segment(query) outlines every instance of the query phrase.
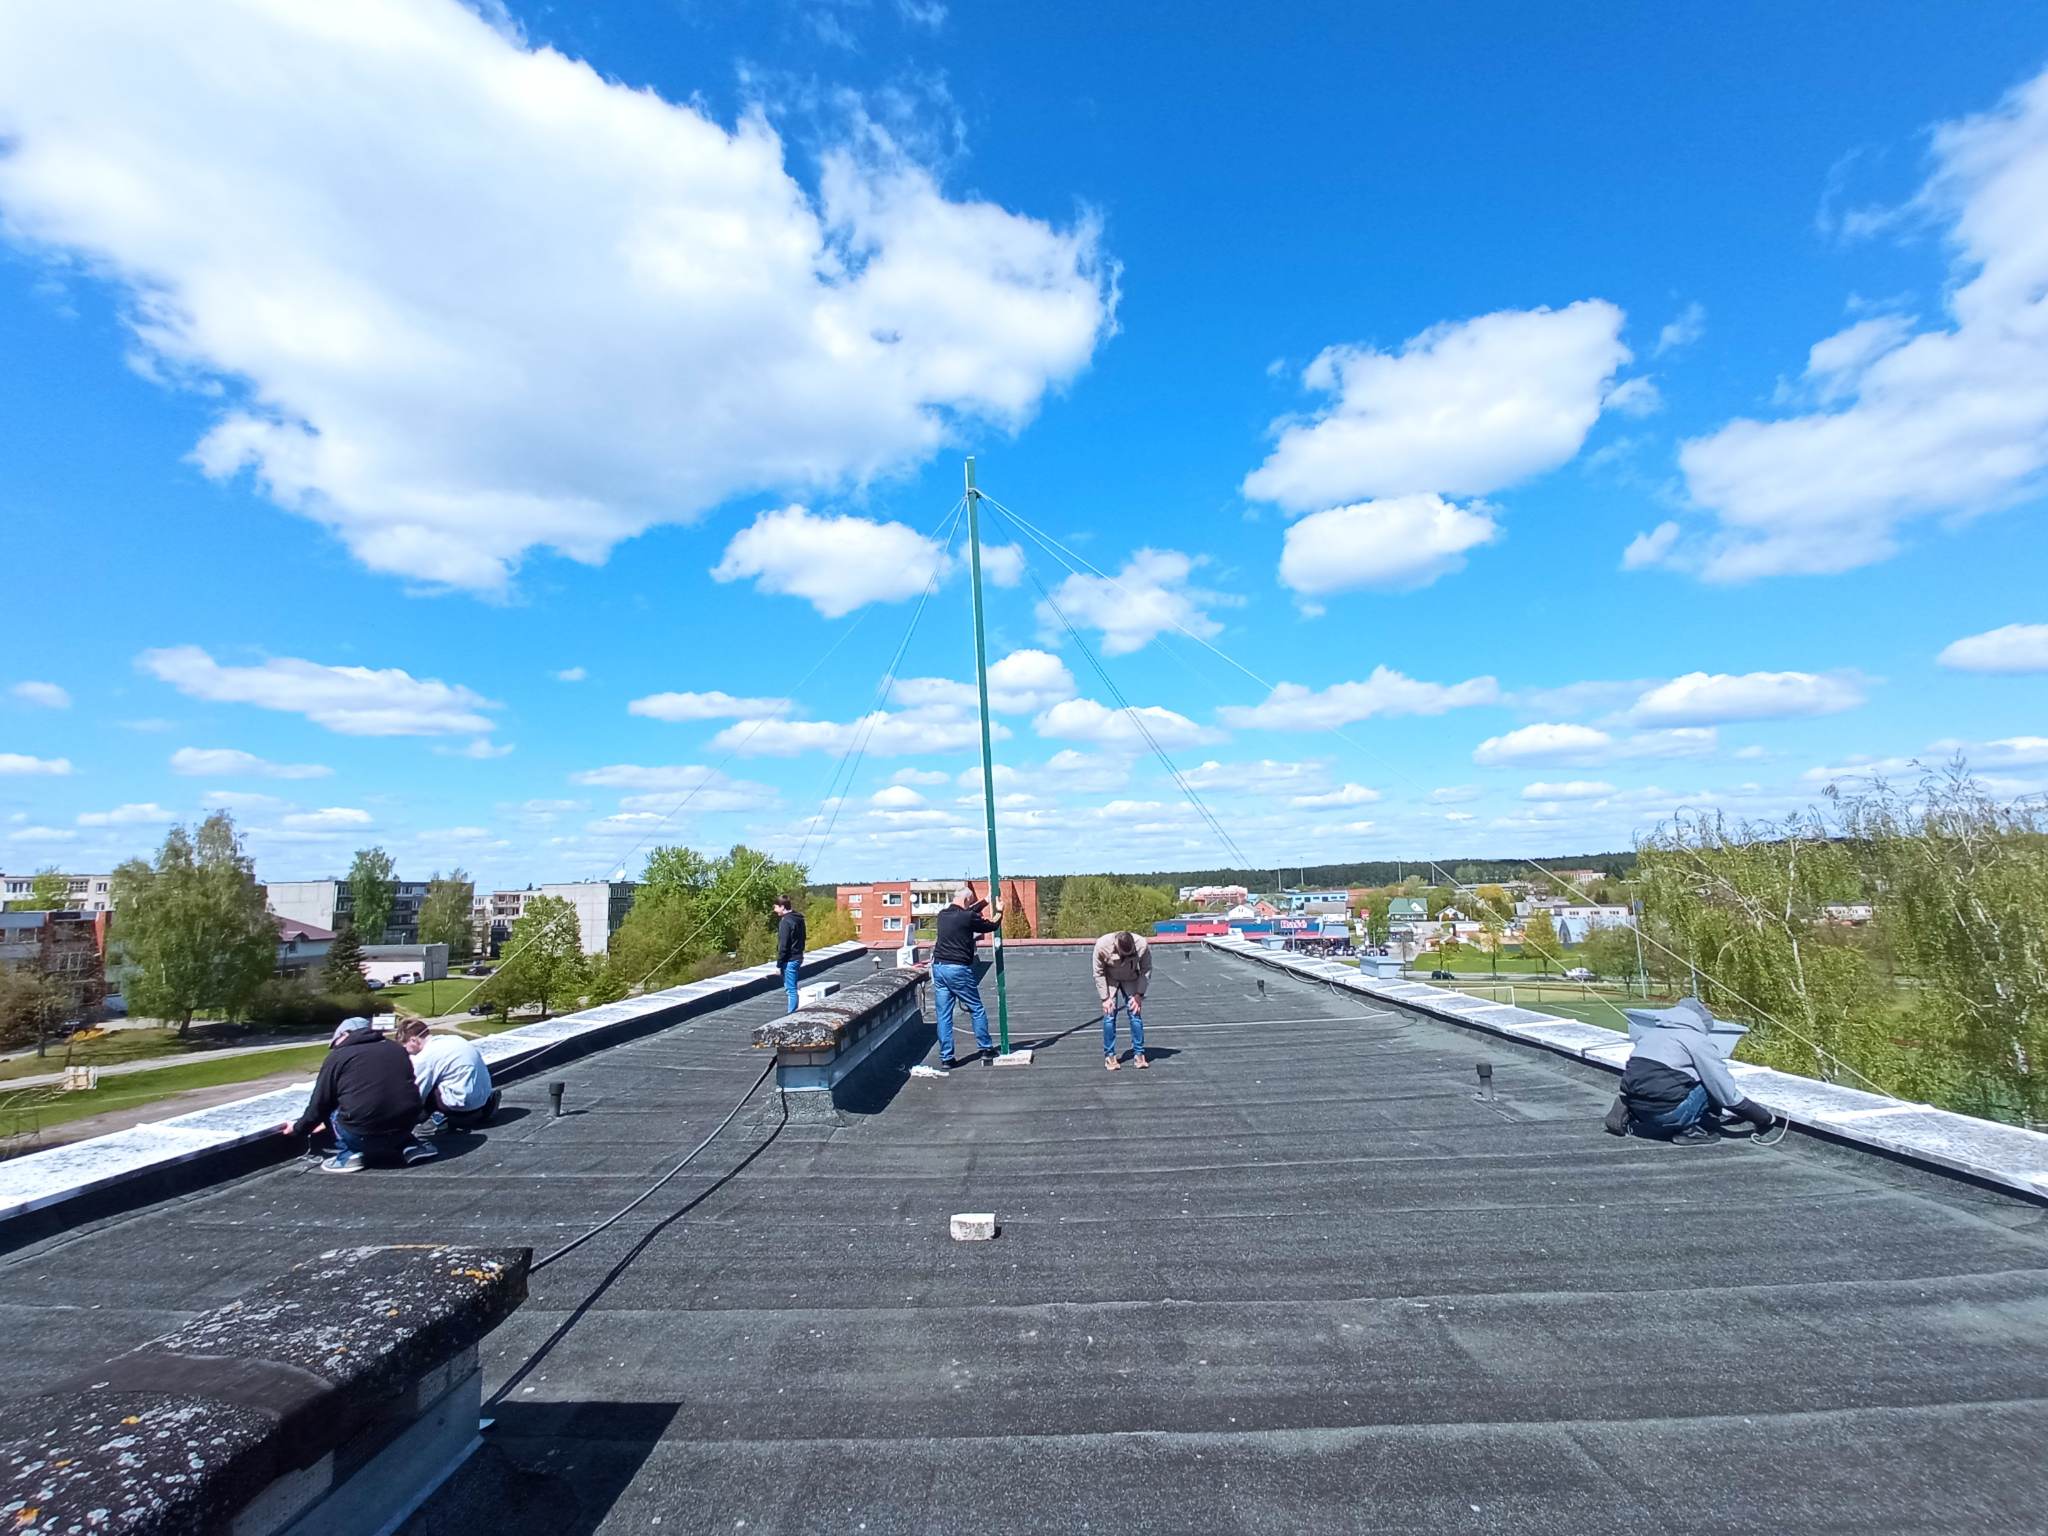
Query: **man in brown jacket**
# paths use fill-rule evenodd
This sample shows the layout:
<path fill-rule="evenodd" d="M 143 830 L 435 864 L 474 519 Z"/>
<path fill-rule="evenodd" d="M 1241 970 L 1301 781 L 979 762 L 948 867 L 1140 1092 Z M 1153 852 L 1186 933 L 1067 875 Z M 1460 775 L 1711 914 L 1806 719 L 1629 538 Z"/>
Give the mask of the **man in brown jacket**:
<path fill-rule="evenodd" d="M 1144 1050 L 1142 1008 L 1152 969 L 1148 940 L 1127 931 L 1106 934 L 1095 943 L 1093 953 L 1094 978 L 1103 1013 L 1103 1038 L 1106 1069 L 1113 1071 L 1119 1068 L 1117 1049 L 1117 997 L 1121 993 L 1129 1012 L 1133 1064 L 1141 1069 L 1149 1066 Z"/>

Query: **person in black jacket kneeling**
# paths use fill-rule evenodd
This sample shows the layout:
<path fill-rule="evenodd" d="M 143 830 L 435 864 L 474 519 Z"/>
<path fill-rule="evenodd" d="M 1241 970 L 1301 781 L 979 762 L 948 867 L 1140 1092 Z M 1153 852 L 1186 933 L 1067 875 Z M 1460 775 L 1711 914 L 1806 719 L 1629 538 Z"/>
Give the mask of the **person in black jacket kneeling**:
<path fill-rule="evenodd" d="M 412 1133 L 423 1112 L 409 1053 L 394 1040 L 376 1031 L 367 1018 L 351 1017 L 338 1026 L 304 1112 L 299 1118 L 280 1127 L 285 1136 L 309 1135 L 325 1121 L 333 1135 L 337 1152 L 320 1166 L 331 1172 L 358 1172 L 371 1159 L 414 1163 L 435 1157 L 435 1149 L 416 1140 Z"/>

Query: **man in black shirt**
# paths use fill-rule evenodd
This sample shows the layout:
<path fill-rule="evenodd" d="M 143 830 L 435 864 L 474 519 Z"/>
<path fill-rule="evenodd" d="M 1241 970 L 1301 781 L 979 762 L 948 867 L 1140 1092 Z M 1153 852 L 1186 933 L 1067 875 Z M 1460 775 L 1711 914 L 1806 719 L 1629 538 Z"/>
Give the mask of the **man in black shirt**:
<path fill-rule="evenodd" d="M 350 1017 L 338 1027 L 303 1114 L 280 1128 L 285 1136 L 306 1136 L 326 1122 L 338 1149 L 321 1167 L 334 1172 L 360 1171 L 368 1158 L 397 1159 L 409 1164 L 436 1156 L 435 1151 L 413 1139 L 412 1130 L 423 1114 L 410 1056 L 396 1041 L 375 1031 L 368 1018 Z"/>
<path fill-rule="evenodd" d="M 975 896 L 971 885 L 962 884 L 952 903 L 941 911 L 937 919 L 937 936 L 931 962 L 941 1070 L 953 1065 L 953 1014 L 956 1001 L 969 1009 L 977 1042 L 985 1060 L 993 1057 L 994 1047 L 974 968 L 977 936 L 1000 929 L 1000 913 L 984 918 L 980 913 L 985 904 Z"/>
<path fill-rule="evenodd" d="M 789 1012 L 795 1012 L 799 1005 L 799 989 L 800 967 L 807 940 L 806 919 L 795 910 L 792 898 L 787 895 L 778 895 L 773 904 L 778 920 L 776 963 L 784 981 Z"/>

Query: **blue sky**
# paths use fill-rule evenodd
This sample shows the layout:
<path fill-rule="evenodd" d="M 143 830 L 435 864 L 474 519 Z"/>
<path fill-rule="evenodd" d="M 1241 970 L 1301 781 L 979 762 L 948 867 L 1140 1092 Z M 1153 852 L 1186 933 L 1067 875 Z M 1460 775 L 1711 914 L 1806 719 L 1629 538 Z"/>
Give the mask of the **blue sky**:
<path fill-rule="evenodd" d="M 2048 445 L 2048 13 L 2029 5 L 1883 6 L 1849 28 L 1828 10 L 1736 5 L 1580 15 L 1501 4 L 1441 14 L 881 0 L 462 7 L 449 0 L 155 6 L 84 0 L 0 20 L 0 597 L 17 620 L 0 690 L 0 869 L 105 868 L 214 804 L 232 807 L 269 879 L 332 874 L 375 841 L 411 875 L 459 863 L 495 885 L 633 872 L 652 842 L 768 845 L 833 878 L 967 871 L 982 862 L 966 585 L 938 545 L 971 451 L 986 489 L 1052 539 L 1069 564 L 990 518 L 1004 863 L 1023 872 L 1235 863 L 1186 795 L 1190 787 L 1255 863 L 1561 853 L 1622 846 L 1682 805 L 1783 816 L 1835 780 L 1963 750 L 2002 794 L 2048 783 L 2048 607 L 2038 529 Z M 1176 784 L 1040 598 L 1047 588 L 1183 776 Z M 896 687 L 877 688 L 930 584 Z"/>

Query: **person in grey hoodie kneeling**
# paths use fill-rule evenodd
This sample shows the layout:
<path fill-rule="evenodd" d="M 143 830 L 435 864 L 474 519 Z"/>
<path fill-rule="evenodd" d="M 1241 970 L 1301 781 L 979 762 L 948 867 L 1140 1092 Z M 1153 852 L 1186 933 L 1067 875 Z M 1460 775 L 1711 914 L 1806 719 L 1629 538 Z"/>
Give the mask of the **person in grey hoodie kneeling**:
<path fill-rule="evenodd" d="M 1773 1123 L 1772 1111 L 1741 1093 L 1724 1058 L 1747 1028 L 1716 1019 L 1699 999 L 1686 997 L 1667 1010 L 1627 1009 L 1633 1049 L 1622 1074 L 1619 1095 L 1606 1120 L 1606 1128 L 1617 1135 L 1630 1134 L 1689 1146 L 1710 1144 L 1725 1134 L 1768 1130 Z"/>

